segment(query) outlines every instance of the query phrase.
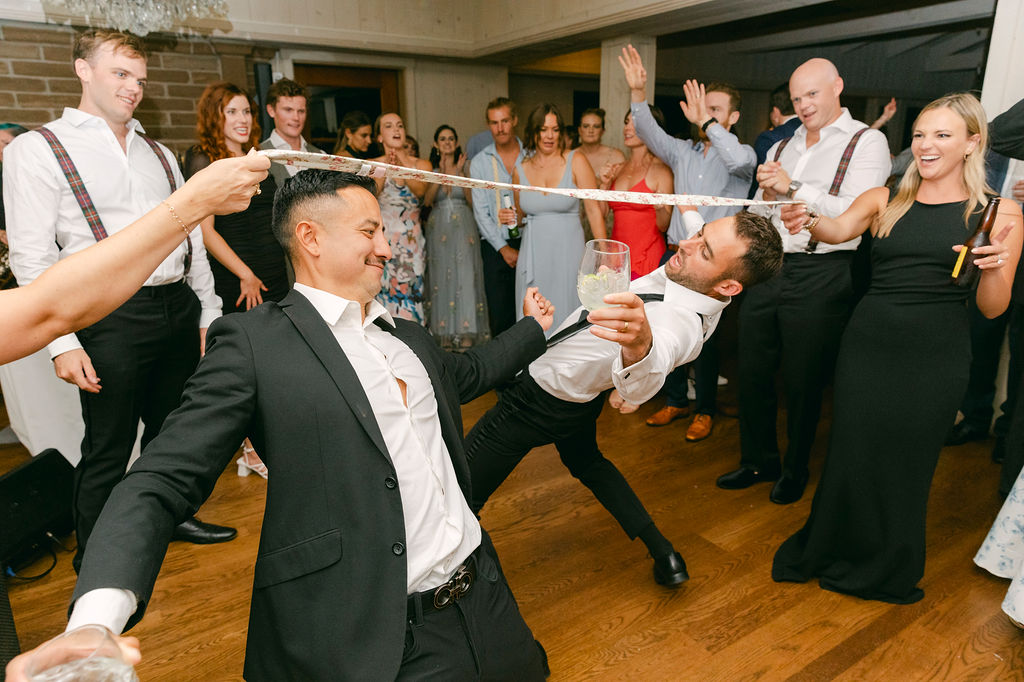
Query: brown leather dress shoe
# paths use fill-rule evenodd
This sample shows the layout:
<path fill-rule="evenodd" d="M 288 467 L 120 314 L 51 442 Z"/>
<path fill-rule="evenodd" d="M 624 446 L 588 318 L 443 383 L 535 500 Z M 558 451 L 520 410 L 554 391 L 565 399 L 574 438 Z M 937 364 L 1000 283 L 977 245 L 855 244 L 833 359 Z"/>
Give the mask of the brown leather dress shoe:
<path fill-rule="evenodd" d="M 667 405 L 647 419 L 645 423 L 649 426 L 664 426 L 679 418 L 688 416 L 690 411 L 688 407 L 676 407 Z"/>
<path fill-rule="evenodd" d="M 711 434 L 713 426 L 713 421 L 711 416 L 706 414 L 697 414 L 689 426 L 685 435 L 686 440 L 693 442 L 702 440 L 706 438 Z"/>

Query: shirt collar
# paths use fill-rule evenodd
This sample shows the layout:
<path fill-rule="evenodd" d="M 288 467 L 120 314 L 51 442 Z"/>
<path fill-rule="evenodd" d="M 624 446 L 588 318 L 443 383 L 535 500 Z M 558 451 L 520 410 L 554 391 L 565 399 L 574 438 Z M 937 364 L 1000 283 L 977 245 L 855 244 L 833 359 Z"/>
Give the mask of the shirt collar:
<path fill-rule="evenodd" d="M 854 119 L 846 107 L 842 107 L 840 116 L 830 124 L 826 126 L 820 131 L 824 137 L 837 133 L 852 133 L 864 126 Z M 798 137 L 802 140 L 806 138 L 807 132 L 806 126 L 801 124 L 794 133 L 794 137 Z"/>
<path fill-rule="evenodd" d="M 493 142 L 484 148 L 480 153 L 488 154 L 496 158 L 501 162 L 501 158 L 496 149 L 496 143 Z M 516 160 L 522 159 L 524 152 L 524 148 L 520 139 L 517 136 L 516 139 L 519 144 L 519 152 Z"/>
<path fill-rule="evenodd" d="M 61 119 L 65 122 L 75 127 L 81 127 L 87 124 L 94 124 L 99 123 L 105 127 L 109 127 L 106 121 L 99 117 L 76 108 L 65 107 Z M 134 131 L 138 133 L 146 133 L 140 122 L 136 118 L 131 118 L 127 125 L 129 132 Z"/>
<path fill-rule="evenodd" d="M 395 327 L 394 319 L 388 311 L 375 299 L 367 305 L 365 318 L 360 321 L 360 307 L 359 303 L 301 283 L 296 282 L 293 289 L 308 299 L 319 314 L 329 326 L 335 327 L 339 326 L 364 329 L 373 324 L 377 318 L 381 318 L 392 327 Z"/>
<path fill-rule="evenodd" d="M 289 150 L 291 149 L 291 145 L 278 134 L 275 128 L 271 133 L 269 138 L 272 144 L 275 148 Z M 304 137 L 300 136 L 300 151 L 304 151 L 307 145 Z"/>

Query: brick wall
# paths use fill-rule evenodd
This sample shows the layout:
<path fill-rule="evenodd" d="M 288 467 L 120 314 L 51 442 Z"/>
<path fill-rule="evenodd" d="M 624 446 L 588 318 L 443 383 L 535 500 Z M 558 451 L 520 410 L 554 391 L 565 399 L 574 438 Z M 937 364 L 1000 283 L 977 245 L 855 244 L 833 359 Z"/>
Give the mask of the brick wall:
<path fill-rule="evenodd" d="M 158 36 L 145 39 L 151 54 L 148 63 L 148 82 L 143 100 L 135 114 L 148 133 L 181 154 L 195 141 L 196 103 L 205 86 L 211 82 L 225 78 L 252 90 L 252 58 L 268 59 L 274 51 L 243 43 L 220 43 L 204 39 Z M 71 56 L 75 30 L 68 27 L 0 22 L 0 121 L 17 123 L 32 128 L 59 117 L 66 106 L 78 106 L 82 87 L 73 71 Z"/>

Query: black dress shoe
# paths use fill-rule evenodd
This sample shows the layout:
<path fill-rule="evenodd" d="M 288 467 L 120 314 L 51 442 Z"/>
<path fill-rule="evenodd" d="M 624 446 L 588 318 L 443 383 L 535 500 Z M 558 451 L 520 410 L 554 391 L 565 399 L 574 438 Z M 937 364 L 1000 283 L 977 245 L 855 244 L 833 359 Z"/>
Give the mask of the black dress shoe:
<path fill-rule="evenodd" d="M 952 428 L 945 442 L 945 446 L 952 446 L 961 445 L 973 441 L 986 440 L 989 436 L 988 430 L 969 423 L 967 420 L 963 420 Z"/>
<path fill-rule="evenodd" d="M 172 536 L 172 540 L 190 542 L 196 544 L 215 544 L 229 541 L 236 537 L 237 529 L 201 522 L 197 517 L 192 517 L 176 527 Z"/>
<path fill-rule="evenodd" d="M 689 578 L 685 563 L 678 551 L 673 553 L 655 558 L 653 570 L 655 580 L 658 584 L 671 587 L 679 585 L 688 580 Z"/>
<path fill-rule="evenodd" d="M 745 489 L 757 483 L 775 481 L 779 476 L 779 471 L 775 468 L 757 469 L 747 466 L 741 466 L 740 468 L 719 477 L 716 482 L 717 486 L 724 489 Z"/>
<path fill-rule="evenodd" d="M 799 476 L 784 472 L 775 484 L 770 494 L 770 500 L 774 503 L 782 505 L 793 503 L 801 498 L 805 489 L 809 475 L 805 473 Z"/>

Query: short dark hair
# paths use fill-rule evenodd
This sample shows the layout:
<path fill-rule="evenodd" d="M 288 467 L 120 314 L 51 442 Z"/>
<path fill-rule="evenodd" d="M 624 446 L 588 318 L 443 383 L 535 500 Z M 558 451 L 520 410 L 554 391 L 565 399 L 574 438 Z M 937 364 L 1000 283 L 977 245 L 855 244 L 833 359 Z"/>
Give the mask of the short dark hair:
<path fill-rule="evenodd" d="M 739 90 L 732 85 L 724 82 L 712 81 L 705 86 L 705 93 L 717 92 L 721 92 L 729 96 L 730 103 L 730 112 L 740 111 L 742 100 Z"/>
<path fill-rule="evenodd" d="M 744 287 L 749 287 L 774 277 L 781 271 L 784 255 L 781 237 L 770 219 L 744 210 L 735 214 L 735 231 L 738 237 L 746 243 L 748 250 L 728 275 L 740 282 Z"/>
<path fill-rule="evenodd" d="M 341 172 L 318 169 L 306 169 L 289 178 L 275 194 L 273 205 L 272 229 L 275 237 L 289 257 L 292 253 L 291 244 L 293 233 L 293 227 L 299 220 L 308 219 L 310 215 L 298 216 L 298 210 L 305 208 L 311 213 L 316 210 L 309 202 L 321 202 L 327 197 L 337 197 L 337 190 L 349 187 L 359 187 L 377 196 L 377 186 L 372 178 L 347 172 Z"/>
<path fill-rule="evenodd" d="M 792 101 L 788 83 L 783 83 L 771 91 L 769 101 L 769 108 L 773 107 L 778 108 L 780 113 L 786 116 L 790 116 L 795 114 L 795 110 Z"/>
<path fill-rule="evenodd" d="M 500 96 L 491 100 L 487 105 L 485 111 L 485 121 L 487 112 L 501 108 L 508 108 L 510 113 L 513 118 L 517 118 L 517 107 L 515 102 L 509 98 Z"/>
<path fill-rule="evenodd" d="M 524 134 L 525 139 L 523 143 L 524 148 L 528 156 L 536 153 L 541 129 L 544 125 L 547 114 L 553 114 L 556 119 L 556 123 L 559 129 L 558 148 L 559 152 L 564 151 L 566 142 L 564 137 L 565 127 L 564 120 L 556 105 L 549 103 L 542 103 L 533 109 L 527 119 Z"/>
<path fill-rule="evenodd" d="M 309 96 L 308 91 L 304 85 L 293 80 L 282 78 L 269 86 L 266 96 L 266 104 L 273 107 L 278 99 L 282 97 L 304 97 L 308 102 Z"/>
<path fill-rule="evenodd" d="M 602 129 L 605 128 L 606 111 L 602 108 L 595 108 L 591 107 L 584 110 L 580 116 L 580 121 L 581 123 L 584 116 L 593 115 L 599 117 L 601 124 Z"/>
<path fill-rule="evenodd" d="M 82 59 L 89 61 L 100 47 L 108 42 L 113 44 L 114 53 L 121 51 L 132 57 L 148 60 L 148 53 L 142 38 L 130 33 L 101 29 L 91 29 L 79 34 L 76 38 L 73 49 L 73 60 Z"/>

